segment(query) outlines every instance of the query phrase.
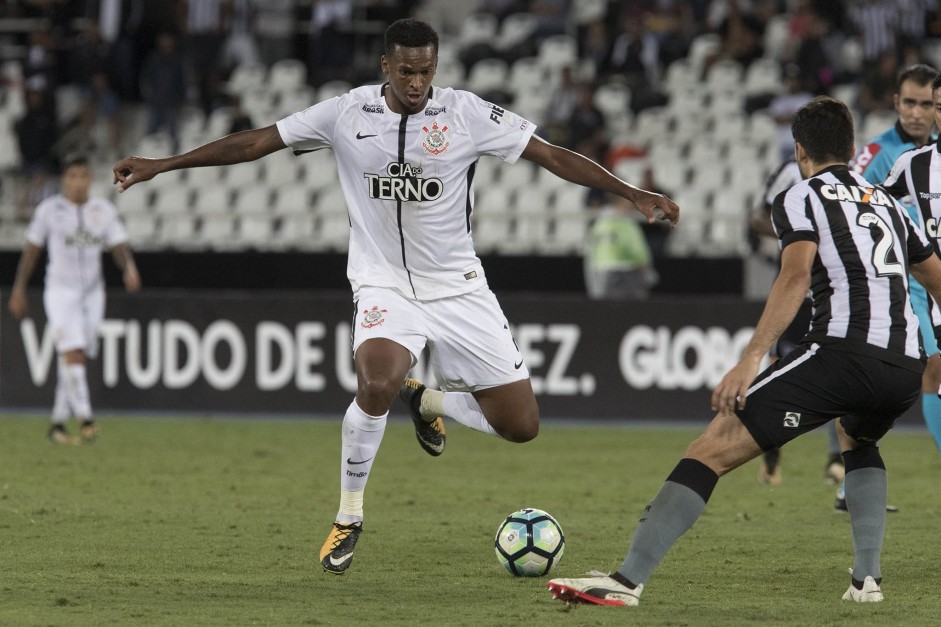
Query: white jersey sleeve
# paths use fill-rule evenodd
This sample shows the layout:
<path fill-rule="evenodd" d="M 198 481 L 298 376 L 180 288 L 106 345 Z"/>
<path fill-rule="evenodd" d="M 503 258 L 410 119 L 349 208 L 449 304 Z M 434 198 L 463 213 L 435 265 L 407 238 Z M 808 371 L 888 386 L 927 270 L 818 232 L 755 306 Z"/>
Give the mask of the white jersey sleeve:
<path fill-rule="evenodd" d="M 472 130 L 474 140 L 479 154 L 496 156 L 511 164 L 517 161 L 535 131 L 536 125 L 514 113 L 467 92 L 455 92 L 463 95 L 469 102 L 465 105 L 469 120 L 474 123 Z"/>
<path fill-rule="evenodd" d="M 28 242 L 36 246 L 42 247 L 46 246 L 50 231 L 50 215 L 53 205 L 48 198 L 39 203 L 34 211 L 33 216 L 27 228 L 25 235 Z"/>
<path fill-rule="evenodd" d="M 329 99 L 282 119 L 277 122 L 277 128 L 285 144 L 298 153 L 331 147 L 341 98 L 346 96 L 342 96 Z"/>

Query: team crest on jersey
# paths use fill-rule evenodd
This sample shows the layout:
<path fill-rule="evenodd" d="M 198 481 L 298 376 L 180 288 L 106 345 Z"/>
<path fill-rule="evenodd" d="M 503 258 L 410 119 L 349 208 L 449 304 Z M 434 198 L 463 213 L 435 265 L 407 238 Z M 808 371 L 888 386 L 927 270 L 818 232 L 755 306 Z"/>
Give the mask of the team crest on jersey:
<path fill-rule="evenodd" d="M 381 309 L 377 306 L 374 306 L 370 309 L 363 310 L 364 317 L 361 326 L 366 329 L 372 328 L 383 324 L 385 320 L 384 315 L 387 311 L 386 309 Z"/>
<path fill-rule="evenodd" d="M 422 142 L 422 147 L 428 152 L 436 156 L 442 153 L 448 149 L 450 144 L 446 133 L 449 128 L 447 125 L 440 127 L 435 120 L 430 127 L 422 126 L 422 131 L 426 134 Z"/>

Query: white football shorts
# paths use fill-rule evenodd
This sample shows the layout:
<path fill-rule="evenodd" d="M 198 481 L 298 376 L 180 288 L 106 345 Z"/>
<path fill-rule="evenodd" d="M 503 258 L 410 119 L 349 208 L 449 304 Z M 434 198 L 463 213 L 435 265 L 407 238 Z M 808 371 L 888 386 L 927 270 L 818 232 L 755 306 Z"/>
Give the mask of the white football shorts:
<path fill-rule="evenodd" d="M 529 378 L 529 372 L 495 295 L 487 286 L 469 293 L 430 301 L 413 301 L 388 288 L 364 287 L 360 289 L 353 326 L 353 355 L 364 341 L 374 338 L 386 338 L 403 346 L 411 353 L 413 367 L 425 347 L 429 349 L 430 365 L 442 390 L 471 392 L 511 383 Z"/>
<path fill-rule="evenodd" d="M 79 349 L 83 350 L 88 358 L 96 358 L 98 351 L 98 333 L 105 314 L 105 293 L 103 289 L 86 290 L 53 288 L 44 290 L 44 305 L 46 315 L 56 349 L 58 353 Z"/>

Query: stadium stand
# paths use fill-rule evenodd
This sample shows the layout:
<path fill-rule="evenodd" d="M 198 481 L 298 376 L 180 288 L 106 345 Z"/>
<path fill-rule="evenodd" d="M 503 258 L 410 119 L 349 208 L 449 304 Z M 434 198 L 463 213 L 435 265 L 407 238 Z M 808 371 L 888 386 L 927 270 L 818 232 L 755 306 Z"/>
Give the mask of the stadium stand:
<path fill-rule="evenodd" d="M 627 145 L 640 154 L 608 165 L 633 183 L 650 167 L 658 184 L 685 208 L 681 225 L 669 239 L 668 255 L 747 255 L 747 215 L 766 178 L 780 158 L 776 142 L 778 125 L 766 109 L 770 99 L 782 92 L 785 64 L 796 63 L 806 33 L 795 2 L 752 3 L 751 17 L 762 25 L 759 53 L 745 58 L 730 52 L 724 3 L 634 3 L 600 0 L 573 0 L 564 33 L 543 31 L 539 17 L 522 9 L 500 14 L 479 9 L 487 3 L 470 1 L 458 19 L 446 19 L 453 6 L 443 0 L 415 1 L 417 16 L 440 17 L 441 46 L 436 85 L 468 88 L 539 123 L 555 103 L 548 101 L 563 66 L 572 67 L 577 81 L 594 87 L 593 105 L 604 115 L 604 137 L 612 154 Z M 55 149 L 92 148 L 98 169 L 106 169 L 94 189 L 116 200 L 135 241 L 143 249 L 345 250 L 347 219 L 330 153 L 320 152 L 296 158 L 286 151 L 261 162 L 162 175 L 147 191 L 116 199 L 106 172 L 119 147 L 109 146 L 99 118 L 95 145 L 82 147 L 74 132 L 86 102 L 86 86 L 71 77 L 60 54 L 59 67 L 44 83 L 54 96 L 61 137 Z M 316 82 L 302 48 L 292 57 L 241 63 L 225 68 L 225 79 L 210 111 L 199 105 L 206 101 L 193 92 L 178 116 L 179 149 L 189 149 L 232 131 L 241 110 L 255 126 L 269 124 L 316 101 L 340 95 L 354 85 L 377 80 L 376 61 L 381 50 L 381 30 L 366 19 L 365 3 L 353 3 L 362 47 L 349 65 Z M 575 255 L 592 215 L 591 202 L 562 180 L 522 164 L 504 168 L 494 159 L 481 159 L 475 174 L 477 193 L 472 227 L 481 253 Z M 30 66 L 28 30 L 17 32 L 18 18 L 0 9 L 0 30 L 11 54 L 0 69 L 0 243 L 0 249 L 19 250 L 23 225 L 37 191 L 29 186 L 15 128 L 26 112 L 25 95 L 40 70 Z M 825 42 L 827 71 L 833 74 L 825 90 L 854 106 L 864 65 L 860 34 L 832 7 L 814 18 L 830 21 L 832 37 Z M 655 70 L 641 80 L 628 72 L 612 69 L 613 42 L 623 27 L 622 9 L 633 13 L 658 45 L 642 52 Z M 137 93 L 120 93 L 125 145 L 135 154 L 161 157 L 175 151 L 171 134 L 145 135 L 146 115 Z M 887 110 L 857 120 L 859 138 L 871 137 L 890 125 L 896 114 Z M 919 52 L 923 60 L 941 64 L 938 15 L 930 13 L 931 29 Z M 609 48 L 594 53 L 586 35 L 589 25 L 601 21 Z M 85 28 L 84 16 L 76 14 L 69 24 L 73 34 Z M 296 41 L 310 37 L 305 20 L 298 19 Z M 43 25 L 44 14 L 36 13 L 28 25 Z M 147 10 L 165 19 L 157 3 Z M 644 100 L 652 92 L 662 100 Z"/>

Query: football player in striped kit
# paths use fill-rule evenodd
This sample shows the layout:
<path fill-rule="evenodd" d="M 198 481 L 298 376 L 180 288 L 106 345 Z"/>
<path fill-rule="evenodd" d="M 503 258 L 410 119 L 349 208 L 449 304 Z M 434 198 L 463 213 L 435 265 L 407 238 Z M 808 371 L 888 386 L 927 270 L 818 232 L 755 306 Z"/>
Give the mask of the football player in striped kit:
<path fill-rule="evenodd" d="M 46 199 L 38 205 L 26 233 L 27 243 L 19 263 L 8 306 L 13 318 L 20 319 L 28 314 L 26 289 L 44 246 L 48 251 L 43 298 L 45 311 L 58 355 L 58 369 L 54 404 L 48 437 L 53 443 L 65 444 L 94 441 L 100 431 L 94 420 L 86 374 L 86 361 L 97 357 L 98 333 L 105 312 L 105 287 L 101 264 L 101 251 L 110 249 L 115 262 L 121 270 L 125 287 L 130 293 L 139 290 L 141 282 L 125 230 L 114 205 L 106 199 L 88 196 L 93 179 L 88 159 L 81 154 L 66 158 L 63 167 L 61 192 Z M 65 424 L 72 415 L 80 421 L 80 441 L 69 435 Z"/>
<path fill-rule="evenodd" d="M 233 134 L 177 156 L 161 159 L 127 158 L 113 165 L 120 191 L 168 170 L 251 161 L 289 146 L 297 153 L 332 148 L 350 219 L 348 275 L 353 291 L 355 317 L 352 330 L 357 392 L 343 419 L 340 478 L 340 507 L 319 557 L 326 572 L 341 574 L 348 569 L 362 528 L 364 489 L 381 442 L 392 401 L 399 395 L 411 413 L 420 446 L 431 455 L 441 455 L 445 444 L 444 415 L 477 430 L 515 442 L 527 442 L 538 434 L 539 412 L 527 368 L 472 245 L 473 179 L 479 157 L 490 154 L 512 164 L 521 158 L 540 165 L 565 180 L 625 197 L 651 222 L 661 218 L 675 224 L 680 210 L 669 198 L 631 186 L 587 158 L 537 138 L 534 123 L 466 91 L 432 86 L 438 62 L 438 34 L 424 22 L 405 18 L 388 26 L 380 66 L 387 83 L 359 87 L 285 118 L 268 127 Z M 405 377 L 426 346 L 441 392 Z"/>
<path fill-rule="evenodd" d="M 899 200 L 906 199 L 917 209 L 914 217 L 937 252 L 941 252 L 939 225 L 941 221 L 941 143 L 941 139 L 901 154 L 883 183 L 888 192 Z M 941 413 L 926 411 L 924 413 L 924 419 L 940 453 L 941 451 Z M 936 127 L 941 128 L 941 76 L 937 76 L 931 84 L 931 92 L 934 105 L 934 119 Z M 931 318 L 932 337 L 937 337 L 941 328 L 941 314 L 937 302 L 930 300 L 926 304 Z M 926 350 L 929 354 L 929 363 L 936 368 L 941 368 L 941 356 L 937 353 L 931 354 L 931 347 L 926 343 Z M 927 391 L 923 388 L 923 392 L 930 395 L 937 403 L 939 382 L 933 380 L 926 383 L 934 386 Z"/>
<path fill-rule="evenodd" d="M 850 167 L 872 184 L 881 184 L 885 180 L 898 157 L 909 150 L 931 144 L 934 139 L 933 101 L 931 95 L 931 84 L 939 74 L 933 67 L 923 64 L 916 64 L 899 71 L 894 101 L 898 119 L 893 126 L 873 139 L 861 149 L 850 163 Z M 939 347 L 933 329 L 927 293 L 917 280 L 909 278 L 909 290 L 913 308 L 919 319 L 922 342 L 929 359 L 923 376 L 921 400 L 922 413 L 927 424 L 941 424 L 941 399 L 937 394 L 941 379 L 941 359 L 937 358 Z M 918 221 L 918 210 L 912 198 L 902 198 L 901 202 L 913 220 Z M 834 507 L 840 511 L 847 511 L 842 481 L 835 496 Z M 889 505 L 889 511 L 899 511 L 895 506 Z"/>
<path fill-rule="evenodd" d="M 776 197 L 771 218 L 782 247 L 781 267 L 755 331 L 738 364 L 730 370 L 712 393 L 712 408 L 718 412 L 701 437 L 693 442 L 642 515 L 623 563 L 611 574 L 587 578 L 550 580 L 548 587 L 560 600 L 606 605 L 637 605 L 645 583 L 671 547 L 698 520 L 720 477 L 767 451 L 836 419 L 844 459 L 846 496 L 855 558 L 850 585 L 841 598 L 855 602 L 882 602 L 880 559 L 886 522 L 887 474 L 877 443 L 918 397 L 926 358 L 919 339 L 919 324 L 907 291 L 910 271 L 935 298 L 941 297 L 941 260 L 906 210 L 882 188 L 874 186 L 847 166 L 855 148 L 852 115 L 843 102 L 819 96 L 796 112 L 792 125 L 796 158 L 805 179 Z M 760 362 L 797 313 L 809 288 L 813 303 L 812 323 L 800 346 L 759 374 Z"/>

